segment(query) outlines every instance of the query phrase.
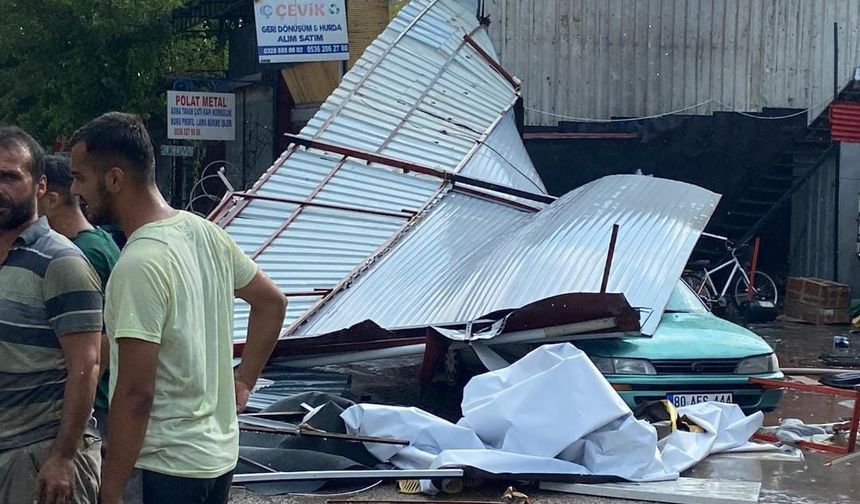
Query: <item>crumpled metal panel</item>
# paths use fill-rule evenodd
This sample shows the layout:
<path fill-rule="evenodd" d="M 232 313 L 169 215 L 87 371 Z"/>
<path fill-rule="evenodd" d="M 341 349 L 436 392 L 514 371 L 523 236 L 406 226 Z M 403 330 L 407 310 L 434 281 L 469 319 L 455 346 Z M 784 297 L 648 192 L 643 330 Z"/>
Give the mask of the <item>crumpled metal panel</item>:
<path fill-rule="evenodd" d="M 406 6 L 368 49 L 317 113 L 301 132 L 301 136 L 376 153 L 419 164 L 462 173 L 463 161 L 496 129 L 503 129 L 502 140 L 522 146 L 520 139 L 510 137 L 510 130 L 516 131 L 511 114 L 504 129 L 498 127 L 504 113 L 509 110 L 520 94 L 473 49 L 465 44 L 463 36 L 468 33 L 487 53 L 495 54 L 486 32 L 478 26 L 475 16 L 451 0 L 415 0 Z M 535 192 L 535 184 L 510 175 L 517 172 L 506 162 L 497 160 L 481 164 L 481 179 Z M 510 161 L 531 180 L 540 181 L 528 157 L 520 155 Z"/>
<path fill-rule="evenodd" d="M 495 54 L 486 34 L 472 14 L 451 0 L 417 0 L 406 6 L 352 68 L 300 135 L 335 145 L 349 147 L 444 170 L 475 175 L 492 182 L 534 192 L 546 192 L 516 133 L 511 107 L 520 93 L 463 39 L 467 33 L 489 54 Z M 333 289 L 366 263 L 405 227 L 410 213 L 418 213 L 433 200 L 444 183 L 438 178 L 377 165 L 317 149 L 291 146 L 248 192 L 256 196 L 341 205 L 405 215 L 374 215 L 259 199 L 239 200 L 213 216 L 251 257 L 288 293 Z M 322 295 L 290 296 L 285 328 L 312 310 Z M 235 311 L 234 336 L 244 339 L 249 306 L 238 300 Z"/>
<path fill-rule="evenodd" d="M 613 223 L 621 225 L 607 291 L 624 293 L 631 305 L 641 309 L 642 334 L 653 334 L 671 293 L 694 246 L 719 201 L 719 195 L 690 184 L 645 176 L 618 175 L 605 177 L 572 191 L 538 213 L 529 213 L 496 203 L 454 192 L 448 194 L 391 251 L 322 308 L 294 333 L 305 335 L 329 333 L 369 318 L 386 329 L 468 321 L 497 310 L 517 308 L 541 299 L 568 292 L 599 292 Z"/>
<path fill-rule="evenodd" d="M 546 188 L 538 175 L 526 150 L 516 126 L 513 110 L 509 110 L 503 119 L 484 142 L 479 147 L 476 153 L 462 169 L 461 174 L 484 180 L 492 180 L 501 184 L 535 193 L 547 194 Z M 507 165 L 507 169 L 500 169 L 500 165 Z"/>

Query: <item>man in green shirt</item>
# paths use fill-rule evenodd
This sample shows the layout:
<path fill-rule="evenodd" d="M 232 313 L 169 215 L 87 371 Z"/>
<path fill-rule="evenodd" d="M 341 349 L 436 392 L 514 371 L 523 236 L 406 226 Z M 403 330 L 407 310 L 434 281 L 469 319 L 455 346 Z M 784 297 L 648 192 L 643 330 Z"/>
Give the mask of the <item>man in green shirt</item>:
<path fill-rule="evenodd" d="M 68 238 L 81 250 L 97 272 L 104 292 L 109 276 L 120 255 L 118 246 L 107 232 L 91 225 L 81 211 L 79 199 L 70 193 L 72 178 L 69 158 L 65 156 L 46 156 L 44 171 L 47 183 L 47 190 L 38 200 L 38 214 L 46 217 L 51 228 Z M 102 338 L 101 369 L 103 373 L 98 385 L 94 406 L 94 416 L 99 430 L 103 437 L 107 435 L 107 419 L 109 376 L 107 370 L 109 358 L 109 346 L 106 336 Z"/>
<path fill-rule="evenodd" d="M 172 208 L 163 198 L 156 184 L 154 154 L 150 137 L 139 116 L 114 112 L 95 118 L 72 136 L 72 193 L 80 196 L 90 223 L 117 223 L 128 239 L 108 282 L 105 304 L 105 324 L 111 343 L 111 379 L 110 430 L 100 496 L 102 504 L 118 504 L 133 466 L 142 470 L 143 503 L 200 504 L 226 504 L 238 454 L 237 412 L 241 412 L 280 334 L 287 302 L 280 290 L 237 245 L 222 228 L 195 215 Z M 247 338 L 235 376 L 232 368 L 234 297 L 250 304 Z"/>

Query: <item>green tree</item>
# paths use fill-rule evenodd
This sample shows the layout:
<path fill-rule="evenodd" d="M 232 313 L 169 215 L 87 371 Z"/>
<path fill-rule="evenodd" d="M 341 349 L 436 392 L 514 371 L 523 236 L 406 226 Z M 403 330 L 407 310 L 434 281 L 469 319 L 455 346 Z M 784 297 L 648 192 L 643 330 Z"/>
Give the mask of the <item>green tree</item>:
<path fill-rule="evenodd" d="M 226 64 L 226 48 L 214 37 L 173 33 L 170 21 L 173 10 L 187 2 L 183 0 L 0 0 L 2 20 L 0 24 L 0 115 L 0 122 L 20 125 L 49 146 L 57 136 L 66 136 L 94 116 L 109 110 L 134 111 L 148 120 L 165 116 L 164 91 L 166 75 L 181 75 L 200 69 L 224 69 Z"/>

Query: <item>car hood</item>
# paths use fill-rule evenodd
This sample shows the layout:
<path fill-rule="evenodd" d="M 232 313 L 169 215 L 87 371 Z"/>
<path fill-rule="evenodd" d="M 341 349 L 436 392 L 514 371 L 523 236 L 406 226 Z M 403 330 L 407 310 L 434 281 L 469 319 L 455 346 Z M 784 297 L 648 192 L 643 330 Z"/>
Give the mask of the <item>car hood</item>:
<path fill-rule="evenodd" d="M 710 313 L 667 313 L 662 316 L 661 321 L 652 337 L 625 338 L 612 340 L 595 340 L 576 342 L 575 344 L 587 353 L 598 356 L 636 358 L 656 360 L 691 359 L 720 359 L 741 358 L 773 352 L 772 348 L 758 335 L 738 325 L 719 318 Z"/>

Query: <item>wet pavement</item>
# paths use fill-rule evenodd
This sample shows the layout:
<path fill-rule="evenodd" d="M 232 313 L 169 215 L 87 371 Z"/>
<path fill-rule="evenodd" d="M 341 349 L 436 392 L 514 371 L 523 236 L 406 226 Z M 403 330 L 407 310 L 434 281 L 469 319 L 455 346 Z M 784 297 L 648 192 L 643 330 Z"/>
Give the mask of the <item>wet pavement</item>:
<path fill-rule="evenodd" d="M 835 455 L 804 451 L 805 461 L 774 461 L 713 456 L 683 475 L 691 477 L 762 482 L 761 503 L 818 504 L 836 504 L 860 502 L 860 459 L 831 466 L 823 465 Z M 348 395 L 352 400 L 416 406 L 451 420 L 459 418 L 459 396 L 444 387 L 435 388 L 422 396 L 419 391 L 417 378 L 421 358 L 416 356 L 360 363 L 347 366 L 329 367 L 324 369 L 351 373 L 352 387 Z M 750 329 L 761 335 L 776 351 L 782 367 L 828 367 L 817 358 L 823 353 L 834 353 L 833 334 L 847 334 L 850 328 L 846 326 L 819 326 L 781 322 L 751 326 Z M 825 423 L 850 418 L 851 410 L 844 399 L 804 393 L 786 392 L 779 408 L 765 417 L 765 425 L 776 425 L 784 418 L 799 418 L 808 423 Z M 333 497 L 291 496 L 263 497 L 241 489 L 234 489 L 230 502 L 237 504 L 277 503 L 322 504 Z M 623 500 L 577 496 L 522 488 L 534 504 L 572 502 L 601 504 L 632 502 Z M 399 495 L 392 484 L 384 484 L 364 493 L 338 498 L 368 501 L 389 500 L 420 501 L 429 497 Z M 491 484 L 455 495 L 436 496 L 437 500 L 499 501 L 505 485 Z M 850 349 L 836 349 L 843 355 L 860 354 L 860 335 L 849 335 Z"/>

